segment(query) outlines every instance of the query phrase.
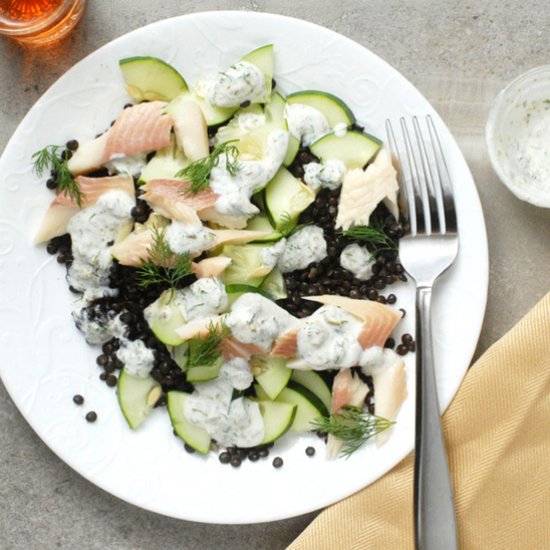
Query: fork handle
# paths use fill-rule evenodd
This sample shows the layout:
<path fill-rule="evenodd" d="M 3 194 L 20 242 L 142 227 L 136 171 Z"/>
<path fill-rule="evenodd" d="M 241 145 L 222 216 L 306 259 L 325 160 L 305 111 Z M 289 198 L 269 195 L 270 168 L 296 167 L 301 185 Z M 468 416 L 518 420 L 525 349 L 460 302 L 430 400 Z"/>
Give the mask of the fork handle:
<path fill-rule="evenodd" d="M 415 542 L 417 550 L 453 550 L 458 549 L 453 495 L 440 420 L 440 413 L 435 374 L 431 322 L 431 305 L 432 285 L 418 286 L 416 293 L 416 343 L 417 347 L 416 362 L 416 418 L 414 496 Z"/>

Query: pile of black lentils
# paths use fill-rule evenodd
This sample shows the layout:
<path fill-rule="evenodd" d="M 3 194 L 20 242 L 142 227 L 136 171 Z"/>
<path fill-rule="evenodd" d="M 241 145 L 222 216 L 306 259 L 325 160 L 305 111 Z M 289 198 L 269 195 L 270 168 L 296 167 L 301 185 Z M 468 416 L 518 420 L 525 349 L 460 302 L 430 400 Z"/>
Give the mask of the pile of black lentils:
<path fill-rule="evenodd" d="M 381 292 L 396 282 L 408 280 L 399 261 L 397 252 L 392 250 L 372 251 L 375 255 L 371 279 L 360 281 L 339 265 L 339 257 L 345 247 L 357 241 L 343 235 L 335 229 L 340 190 L 321 189 L 313 203 L 300 215 L 299 224 L 315 224 L 322 227 L 327 245 L 327 257 L 302 269 L 284 275 L 288 298 L 278 301 L 279 305 L 295 316 L 301 318 L 312 314 L 321 304 L 301 299 L 305 296 L 324 294 L 335 294 L 357 299 L 366 299 L 392 305 L 398 301 L 394 293 L 385 295 Z M 139 285 L 135 268 L 123 266 L 114 261 L 110 269 L 109 282 L 111 288 L 118 289 L 118 296 L 97 299 L 88 306 L 85 313 L 88 319 L 106 323 L 117 315 L 128 328 L 129 340 L 142 340 L 146 346 L 154 351 L 155 361 L 150 375 L 161 384 L 163 393 L 155 406 L 166 406 L 166 392 L 173 390 L 192 392 L 194 387 L 186 379 L 186 375 L 173 360 L 166 346 L 154 336 L 143 316 L 144 309 L 159 297 L 168 285 L 156 284 L 145 289 Z M 99 378 L 110 387 L 116 387 L 118 380 L 117 374 L 125 365 L 115 356 L 120 344 L 116 337 L 103 344 L 96 361 L 101 370 Z M 268 456 L 273 443 L 249 448 L 229 447 L 219 453 L 219 462 L 237 467 L 246 459 L 255 462 Z M 397 243 L 404 232 L 403 228 L 381 203 L 372 215 L 386 234 Z M 51 239 L 47 245 L 48 254 L 57 255 L 57 261 L 69 268 L 73 261 L 70 234 Z M 319 160 L 306 148 L 302 148 L 289 169 L 295 177 L 302 178 L 304 174 L 304 165 Z M 142 192 L 135 179 L 137 203 L 131 213 L 137 223 L 145 223 L 152 211 L 147 203 L 139 198 Z M 404 334 L 397 346 L 394 338 L 389 338 L 385 345 L 402 355 L 415 350 L 415 342 L 410 334 Z M 364 375 L 360 368 L 354 368 L 354 374 L 362 378 L 370 387 L 365 403 L 370 412 L 374 413 L 374 390 L 371 377 Z M 79 146 L 77 140 L 70 140 L 62 154 L 62 159 L 69 159 Z M 46 184 L 49 189 L 56 190 L 59 176 L 53 170 Z M 109 174 L 104 168 L 87 176 L 100 178 Z M 179 283 L 182 289 L 197 279 L 192 275 Z M 271 462 L 276 469 L 283 465 L 283 460 L 278 456 Z M 93 410 L 85 416 L 89 422 L 95 421 L 98 415 Z M 84 402 L 83 396 L 77 395 L 72 399 L 79 405 Z M 308 456 L 314 456 L 315 448 L 310 446 L 305 449 Z M 337 371 L 324 373 L 330 383 Z M 244 395 L 255 395 L 251 387 Z M 193 449 L 185 443 L 186 451 L 193 453 Z M 318 432 L 319 436 L 326 441 L 326 434 Z"/>

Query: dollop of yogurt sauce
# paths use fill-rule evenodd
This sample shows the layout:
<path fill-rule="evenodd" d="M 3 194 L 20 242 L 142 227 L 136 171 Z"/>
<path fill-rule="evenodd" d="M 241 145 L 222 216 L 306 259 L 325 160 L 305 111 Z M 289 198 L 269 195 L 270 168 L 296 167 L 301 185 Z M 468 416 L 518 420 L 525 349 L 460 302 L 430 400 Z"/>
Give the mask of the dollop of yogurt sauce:
<path fill-rule="evenodd" d="M 113 190 L 102 195 L 94 205 L 84 208 L 72 217 L 68 224 L 68 231 L 71 235 L 73 262 L 67 273 L 67 281 L 72 288 L 82 293 L 81 297 L 73 303 L 72 315 L 76 325 L 84 334 L 87 341 L 92 344 L 102 343 L 108 340 L 119 328 L 114 319 L 100 318 L 90 319 L 86 309 L 94 299 L 116 295 L 117 290 L 109 288 L 109 270 L 112 260 L 110 248 L 118 236 L 131 229 L 132 223 L 130 212 L 135 205 L 135 199 L 123 191 Z"/>
<path fill-rule="evenodd" d="M 351 272 L 358 280 L 368 280 L 372 275 L 372 267 L 374 263 L 374 259 L 367 249 L 354 242 L 353 244 L 346 246 L 342 251 L 340 257 L 340 265 L 345 269 Z"/>
<path fill-rule="evenodd" d="M 540 184 L 550 185 L 550 113 L 549 106 L 546 104 L 546 110 L 533 110 L 529 119 L 529 123 L 525 131 L 523 139 L 519 140 L 517 146 L 517 163 L 519 167 L 525 174 L 531 180 Z"/>
<path fill-rule="evenodd" d="M 260 258 L 263 265 L 267 268 L 273 269 L 277 264 L 280 257 L 285 249 L 287 239 L 283 238 L 275 244 L 271 246 L 267 246 L 263 248 L 260 253 Z"/>
<path fill-rule="evenodd" d="M 246 61 L 240 61 L 225 71 L 208 80 L 203 84 L 205 92 L 205 98 L 213 105 L 219 107 L 236 107 L 245 101 L 254 101 L 263 96 L 265 88 L 265 79 L 264 75 L 256 65 Z"/>
<path fill-rule="evenodd" d="M 236 300 L 232 306 L 231 311 L 226 317 L 226 323 L 236 339 L 244 343 L 253 343 L 268 351 L 272 345 L 273 341 L 297 322 L 296 318 L 270 300 L 257 293 L 246 293 Z"/>
<path fill-rule="evenodd" d="M 167 228 L 165 234 L 165 238 L 171 250 L 177 254 L 184 254 L 197 255 L 201 252 L 213 246 L 216 240 L 215 233 L 201 224 L 191 224 L 179 221 L 173 221 Z"/>
<path fill-rule="evenodd" d="M 393 364 L 400 358 L 394 350 L 377 346 L 373 346 L 366 349 L 362 352 L 358 362 L 358 365 L 362 367 L 362 371 L 367 375 L 375 375 L 380 373 Z"/>
<path fill-rule="evenodd" d="M 219 213 L 230 216 L 252 216 L 260 210 L 250 202 L 250 198 L 254 192 L 265 186 L 275 175 L 285 158 L 288 146 L 288 132 L 281 130 L 275 130 L 269 134 L 267 141 L 267 150 L 265 158 L 261 160 L 239 160 L 234 176 L 227 169 L 227 155 L 220 155 L 218 164 L 212 170 L 210 174 L 210 188 L 219 195 L 214 207 Z"/>
<path fill-rule="evenodd" d="M 357 365 L 361 356 L 362 350 L 357 340 L 363 324 L 354 316 L 337 306 L 323 306 L 305 320 L 302 326 L 299 330 L 297 340 L 298 356 L 314 369 L 322 370 L 333 368 L 345 368 Z"/>
<path fill-rule="evenodd" d="M 326 117 L 317 109 L 308 105 L 297 103 L 287 103 L 285 107 L 284 113 L 290 133 L 302 142 L 302 144 L 308 146 L 329 131 L 330 127 Z"/>
<path fill-rule="evenodd" d="M 105 164 L 105 166 L 110 174 L 126 174 L 134 177 L 140 174 L 147 163 L 147 155 L 144 153 L 140 153 L 130 156 L 125 156 L 121 154 L 115 154 L 111 156 L 111 160 Z"/>
<path fill-rule="evenodd" d="M 313 262 L 319 262 L 327 256 L 327 244 L 324 238 L 323 229 L 317 226 L 307 226 L 298 230 L 287 239 L 285 247 L 278 261 L 278 266 L 282 273 L 287 273 L 299 269 L 303 269 Z"/>
<path fill-rule="evenodd" d="M 77 326 L 84 334 L 87 342 L 91 344 L 101 344 L 114 337 L 119 338 L 120 346 L 116 356 L 124 363 L 126 372 L 135 376 L 147 377 L 154 364 L 154 353 L 141 341 L 130 341 L 126 336 L 127 327 L 120 320 L 120 314 L 112 318 L 97 316 L 91 320 L 86 309 L 94 299 L 116 295 L 118 291 L 109 287 L 109 269 L 113 259 L 109 249 L 120 233 L 131 229 L 132 222 L 130 212 L 135 205 L 135 200 L 125 192 L 114 190 L 102 195 L 95 205 L 84 208 L 69 220 L 68 228 L 72 241 L 72 251 L 74 259 L 67 276 L 70 286 L 84 294 L 73 305 L 73 318 Z"/>
<path fill-rule="evenodd" d="M 147 347 L 143 341 L 139 340 L 130 341 L 126 338 L 122 338 L 120 347 L 116 353 L 117 358 L 124 364 L 124 370 L 130 374 L 137 377 L 144 378 L 148 376 L 154 365 L 155 358 L 153 350 Z"/>
<path fill-rule="evenodd" d="M 242 113 L 237 116 L 237 122 L 241 130 L 245 131 L 249 131 L 259 127 L 265 126 L 266 122 L 265 114 L 247 113 Z"/>
<path fill-rule="evenodd" d="M 222 364 L 218 379 L 196 385 L 195 391 L 186 401 L 184 413 L 189 421 L 202 427 L 222 446 L 236 445 L 243 447 L 248 447 L 258 445 L 264 437 L 264 424 L 258 404 L 247 399 L 239 398 L 232 400 L 233 389 L 243 389 L 249 386 L 252 381 L 252 375 L 248 363 L 241 359 L 237 358 Z"/>
<path fill-rule="evenodd" d="M 228 305 L 228 299 L 224 284 L 217 278 L 200 278 L 186 288 L 175 291 L 175 303 L 185 319 L 188 321 L 203 317 L 208 317 L 222 312 L 226 310 Z"/>
<path fill-rule="evenodd" d="M 315 191 L 321 188 L 327 188 L 333 190 L 340 186 L 347 171 L 346 167 L 341 161 L 330 159 L 321 164 L 316 162 L 309 163 L 304 166 L 304 181 Z"/>
<path fill-rule="evenodd" d="M 67 277 L 69 284 L 75 289 L 84 293 L 86 301 L 105 296 L 113 295 L 113 289 L 109 289 L 109 270 L 112 260 L 110 249 L 116 239 L 125 228 L 131 230 L 131 218 L 130 211 L 135 205 L 135 200 L 123 191 L 113 190 L 102 195 L 94 205 L 84 208 L 72 217 L 68 224 L 68 231 L 71 235 L 73 259 L 73 263 L 69 269 Z"/>

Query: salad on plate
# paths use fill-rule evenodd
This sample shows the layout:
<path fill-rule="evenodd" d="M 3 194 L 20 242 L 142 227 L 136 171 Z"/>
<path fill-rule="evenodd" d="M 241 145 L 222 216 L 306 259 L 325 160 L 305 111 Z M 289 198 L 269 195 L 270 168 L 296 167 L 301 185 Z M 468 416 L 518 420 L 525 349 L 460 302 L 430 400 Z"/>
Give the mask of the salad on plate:
<path fill-rule="evenodd" d="M 380 140 L 365 132 L 344 101 L 324 91 L 300 90 L 285 95 L 276 87 L 274 47 L 268 44 L 251 52 L 225 70 L 204 77 L 191 88 L 174 68 L 156 57 L 132 57 L 118 62 L 131 100 L 105 133 L 88 139 L 47 146 L 32 157 L 37 174 L 51 173 L 45 184 L 56 192 L 35 238 L 67 268 L 67 282 L 74 295 L 72 318 L 90 345 L 102 347 L 97 359 L 103 381 L 116 388 L 121 411 L 131 429 L 139 429 L 154 408 L 166 406 L 174 431 L 192 452 L 219 452 L 220 461 L 238 466 L 244 456 L 256 461 L 269 446 L 289 432 L 316 432 L 327 441 L 327 456 L 349 455 L 373 437 L 381 445 L 389 435 L 407 393 L 403 355 L 415 349 L 412 337 L 405 333 L 397 346 L 393 334 L 405 312 L 396 308 L 397 295 L 381 293 L 388 286 L 407 279 L 398 260 L 398 242 L 403 233 L 398 217 L 396 171 Z"/>

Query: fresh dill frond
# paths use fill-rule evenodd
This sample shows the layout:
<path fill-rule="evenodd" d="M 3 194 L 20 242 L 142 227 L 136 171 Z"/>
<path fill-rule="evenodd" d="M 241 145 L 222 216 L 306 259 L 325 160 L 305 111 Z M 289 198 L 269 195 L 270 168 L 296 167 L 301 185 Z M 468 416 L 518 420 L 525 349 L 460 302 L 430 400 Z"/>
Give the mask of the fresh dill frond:
<path fill-rule="evenodd" d="M 373 226 L 357 226 L 341 232 L 345 236 L 356 240 L 365 241 L 373 245 L 377 249 L 397 250 L 397 243 L 392 239 L 382 230 Z"/>
<path fill-rule="evenodd" d="M 237 147 L 231 144 L 239 140 L 231 140 L 217 145 L 208 157 L 196 161 L 192 163 L 176 173 L 174 177 L 191 182 L 190 193 L 195 194 L 202 190 L 206 189 L 210 186 L 209 177 L 212 169 L 218 165 L 221 154 L 226 154 L 226 168 L 230 175 L 234 176 L 237 172 L 239 168 L 237 159 L 239 152 Z"/>
<path fill-rule="evenodd" d="M 67 146 L 49 145 L 43 149 L 34 153 L 32 159 L 34 163 L 33 170 L 40 178 L 49 170 L 56 174 L 57 190 L 60 193 L 65 193 L 81 207 L 84 196 L 68 167 L 67 159 L 69 154 L 69 150 Z M 58 155 L 59 150 L 63 150 L 62 155 Z"/>
<path fill-rule="evenodd" d="M 312 422 L 314 429 L 330 434 L 340 439 L 345 443 L 340 455 L 348 458 L 373 436 L 391 427 L 395 422 L 374 415 L 359 407 L 351 406 L 344 406 L 337 412 L 330 415 L 330 417 L 319 417 Z"/>
<path fill-rule="evenodd" d="M 189 353 L 187 365 L 187 369 L 198 367 L 206 367 L 213 366 L 216 362 L 220 360 L 222 353 L 220 346 L 221 342 L 229 334 L 229 329 L 225 323 L 218 324 L 210 323 L 208 333 L 204 338 L 194 338 L 189 341 Z"/>
<path fill-rule="evenodd" d="M 166 229 L 155 228 L 153 231 L 153 243 L 149 250 L 147 259 L 142 261 L 138 269 L 138 284 L 144 288 L 153 284 L 167 283 L 172 288 L 176 288 L 179 282 L 192 273 L 191 266 L 192 261 L 188 254 L 175 254 L 170 248 L 165 236 Z"/>

